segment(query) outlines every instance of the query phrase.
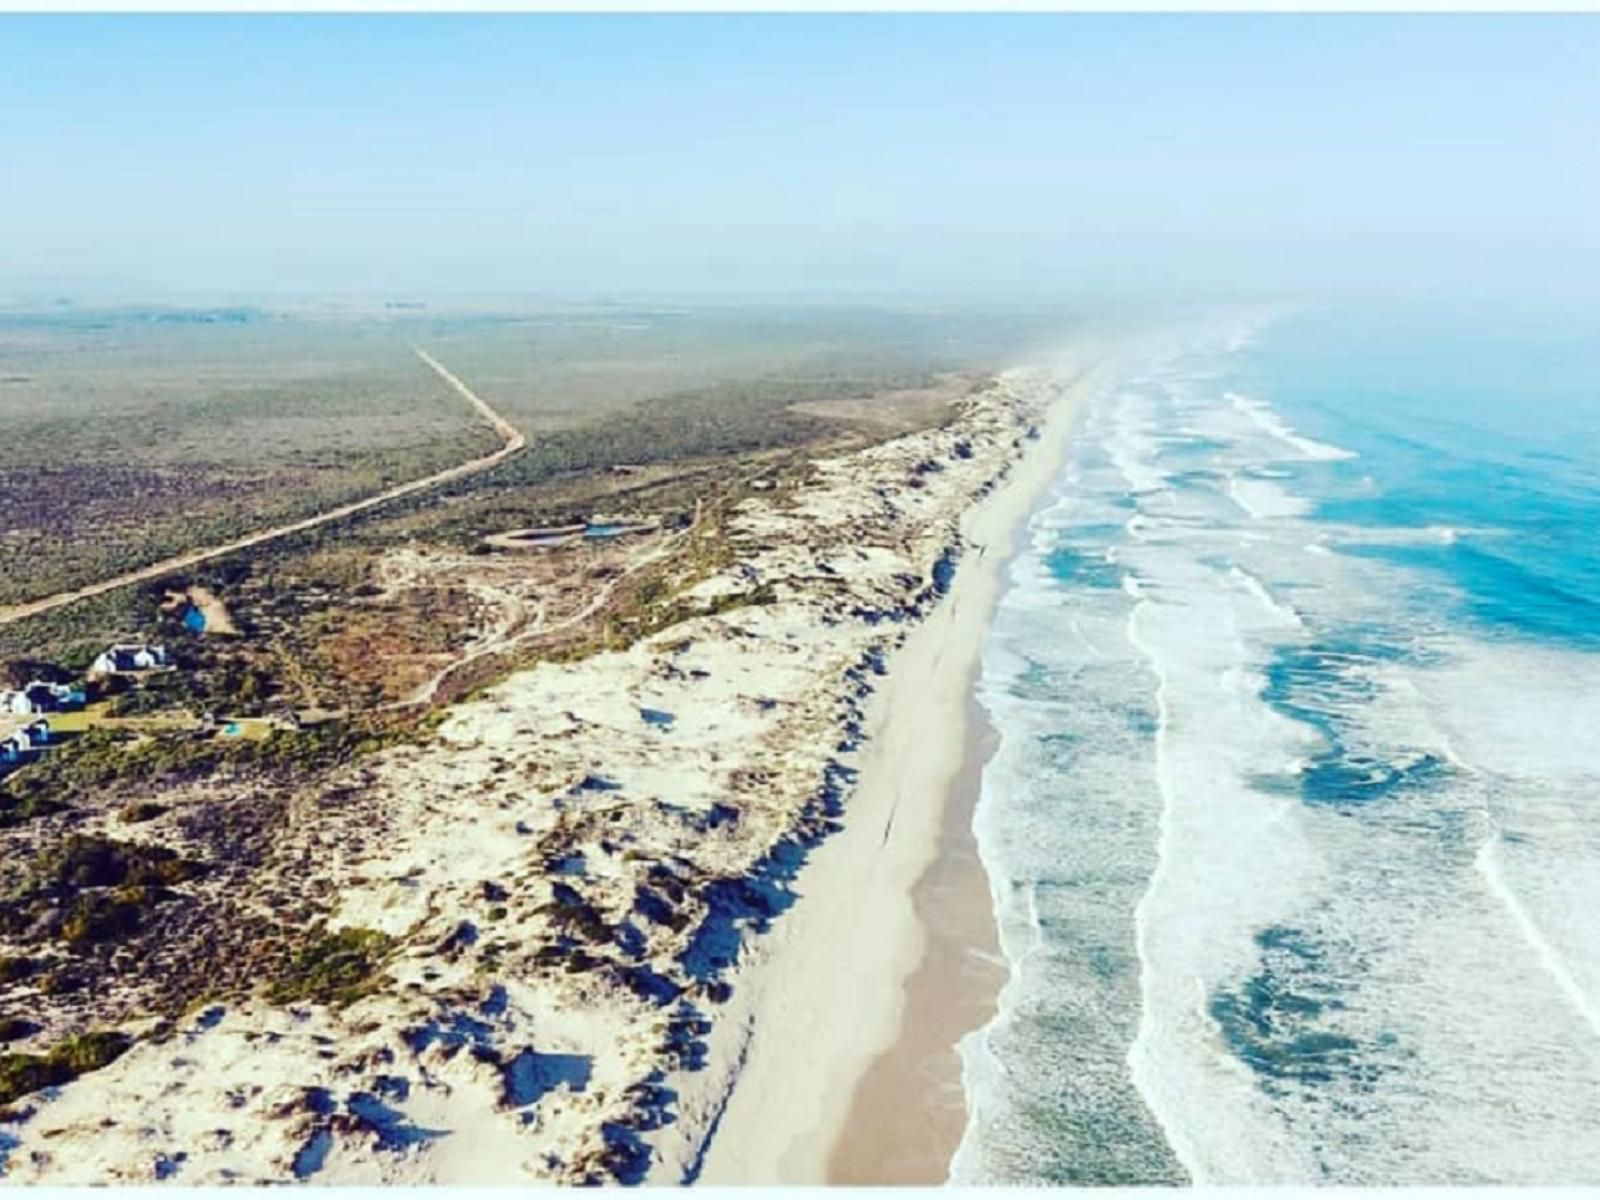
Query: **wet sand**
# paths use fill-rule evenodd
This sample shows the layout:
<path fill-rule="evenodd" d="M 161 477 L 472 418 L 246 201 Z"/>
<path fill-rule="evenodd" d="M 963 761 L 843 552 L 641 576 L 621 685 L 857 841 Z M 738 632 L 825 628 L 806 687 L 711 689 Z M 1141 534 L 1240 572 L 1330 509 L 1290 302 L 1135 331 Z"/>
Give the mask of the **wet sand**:
<path fill-rule="evenodd" d="M 928 936 L 923 959 L 907 982 L 902 1029 L 898 1042 L 872 1063 L 856 1089 L 844 1133 L 834 1147 L 828 1165 L 829 1183 L 850 1185 L 937 1185 L 946 1181 L 950 1160 L 963 1135 L 967 1114 L 957 1043 L 965 1034 L 986 1024 L 997 1012 L 997 997 L 1008 976 L 997 937 L 987 874 L 979 858 L 971 823 L 980 794 L 982 769 L 996 750 L 997 737 L 975 695 L 976 670 L 969 685 L 965 749 L 961 771 L 948 793 L 937 855 L 912 892 L 916 916 Z"/>

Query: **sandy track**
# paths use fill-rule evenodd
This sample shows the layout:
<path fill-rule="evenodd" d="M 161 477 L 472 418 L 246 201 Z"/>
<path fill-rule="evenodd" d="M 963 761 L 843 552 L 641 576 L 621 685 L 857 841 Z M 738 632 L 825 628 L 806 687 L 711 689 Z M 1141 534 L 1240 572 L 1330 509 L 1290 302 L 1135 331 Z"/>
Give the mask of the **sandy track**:
<path fill-rule="evenodd" d="M 524 448 L 527 438 L 500 414 L 427 352 L 416 348 L 415 355 L 463 399 L 501 436 L 504 444 L 494 452 L 418 480 L 398 485 L 361 500 L 351 502 L 301 520 L 274 527 L 216 546 L 194 550 L 72 591 L 59 593 L 10 608 L 0 608 L 0 626 L 53 611 L 66 605 L 174 572 L 332 522 L 422 490 L 485 471 L 501 463 Z"/>
<path fill-rule="evenodd" d="M 693 534 L 699 526 L 701 514 L 697 511 L 694 521 L 683 529 L 668 535 L 659 543 L 632 558 L 616 576 L 606 582 L 582 610 L 553 624 L 546 623 L 543 605 L 531 620 L 509 622 L 469 654 L 445 667 L 401 700 L 383 706 L 385 710 L 432 704 L 446 681 L 457 672 L 484 657 L 514 649 L 533 639 L 555 635 L 588 621 L 601 612 L 621 585 L 640 571 L 664 558 L 674 547 Z"/>

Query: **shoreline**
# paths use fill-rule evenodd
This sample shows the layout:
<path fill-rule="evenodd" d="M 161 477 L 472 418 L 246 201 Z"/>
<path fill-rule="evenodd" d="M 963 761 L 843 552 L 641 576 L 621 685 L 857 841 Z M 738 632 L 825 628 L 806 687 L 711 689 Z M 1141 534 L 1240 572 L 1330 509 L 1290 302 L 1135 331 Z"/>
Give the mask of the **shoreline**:
<path fill-rule="evenodd" d="M 971 686 L 1006 547 L 1048 479 L 1076 405 L 1099 373 L 1081 351 L 1045 369 L 1011 371 L 961 405 L 953 422 L 815 462 L 786 495 L 744 499 L 721 534 L 733 560 L 676 593 L 697 611 L 648 637 L 572 661 L 542 661 L 453 706 L 430 740 L 386 749 L 283 798 L 285 821 L 251 885 L 275 903 L 313 883 L 332 930 L 354 930 L 386 947 L 369 990 L 345 1002 L 317 995 L 285 1003 L 243 986 L 162 1028 L 137 981 L 108 994 L 71 993 L 48 1012 L 56 1027 L 118 1025 L 132 1040 L 115 1061 L 0 1117 L 0 1168 L 9 1183 L 150 1182 L 171 1161 L 194 1183 L 306 1181 L 348 1184 L 822 1182 L 862 1076 L 916 1018 L 904 988 L 930 947 L 918 885 L 962 823 L 946 816 L 953 785 L 986 756 L 969 751 Z M 174 805 L 205 814 L 220 794 L 209 781 L 162 793 Z M 228 884 L 200 876 L 184 894 L 202 917 Z M 206 862 L 213 848 L 169 822 L 176 848 Z M 110 803 L 89 812 L 88 828 L 122 831 Z"/>
<path fill-rule="evenodd" d="M 1105 355 L 1082 348 L 1056 372 L 1061 379 L 1036 441 L 992 492 L 961 515 L 965 551 L 948 596 L 891 657 L 887 685 L 872 700 L 867 746 L 843 831 L 820 848 L 799 881 L 804 900 L 772 931 L 759 959 L 740 972 L 740 1042 L 721 1051 L 740 1063 L 699 1177 L 706 1184 L 943 1182 L 967 1120 L 957 1041 L 991 1016 L 1010 969 L 1001 965 L 990 889 L 971 828 L 980 772 L 990 756 L 974 691 L 984 638 L 1016 540 L 1060 464 L 1066 440 L 1087 396 L 1102 378 Z M 915 1147 L 896 1145 L 897 1131 L 916 1131 Z M 957 996 L 948 986 L 951 969 L 962 976 Z"/>
<path fill-rule="evenodd" d="M 969 1115 L 958 1043 L 964 1035 L 987 1025 L 999 1011 L 998 998 L 1011 972 L 1001 948 L 992 905 L 990 884 L 972 827 L 981 794 L 982 774 L 1000 742 L 976 694 L 982 661 L 970 670 L 962 768 L 946 795 L 937 852 L 912 890 L 915 914 L 926 941 L 920 962 L 903 984 L 905 1001 L 897 1040 L 868 1065 L 851 1096 L 849 1117 L 828 1158 L 827 1182 L 840 1185 L 938 1186 L 947 1181 L 949 1163 L 964 1134 Z"/>

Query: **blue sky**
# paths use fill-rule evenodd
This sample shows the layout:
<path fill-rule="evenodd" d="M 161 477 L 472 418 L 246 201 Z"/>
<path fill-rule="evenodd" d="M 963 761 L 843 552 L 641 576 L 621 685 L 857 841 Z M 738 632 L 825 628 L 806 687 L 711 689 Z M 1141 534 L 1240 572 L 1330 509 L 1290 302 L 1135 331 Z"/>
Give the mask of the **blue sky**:
<path fill-rule="evenodd" d="M 0 282 L 63 279 L 182 289 L 411 292 L 700 290 L 1040 293 L 1098 287 L 1222 289 L 1389 287 L 1420 279 L 1442 288 L 1582 284 L 1600 252 L 1600 17 L 1295 15 L 525 16 L 0 16 Z"/>

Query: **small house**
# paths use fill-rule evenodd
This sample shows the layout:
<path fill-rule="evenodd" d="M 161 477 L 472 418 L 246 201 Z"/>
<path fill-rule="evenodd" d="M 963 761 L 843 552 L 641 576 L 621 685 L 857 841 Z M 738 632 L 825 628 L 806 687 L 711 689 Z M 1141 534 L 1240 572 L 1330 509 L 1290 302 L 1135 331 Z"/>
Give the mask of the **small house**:
<path fill-rule="evenodd" d="M 92 674 L 103 675 L 128 674 L 168 667 L 168 658 L 164 647 L 129 644 L 112 646 L 95 659 L 90 669 Z"/>
<path fill-rule="evenodd" d="M 65 710 L 80 707 L 86 702 L 86 695 L 80 688 L 34 680 L 21 689 L 0 693 L 0 711 L 21 715 L 31 715 Z"/>
<path fill-rule="evenodd" d="M 49 744 L 51 740 L 51 731 L 49 723 L 44 720 L 37 720 L 24 727 L 16 736 L 20 736 L 26 740 L 27 748 L 33 750 Z"/>
<path fill-rule="evenodd" d="M 0 739 L 0 764 L 9 765 L 14 765 L 20 762 L 31 749 L 31 743 L 24 732 L 17 731 Z"/>

